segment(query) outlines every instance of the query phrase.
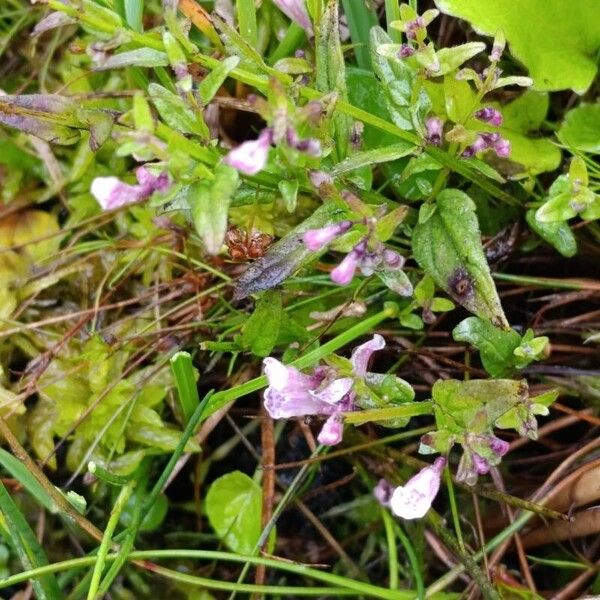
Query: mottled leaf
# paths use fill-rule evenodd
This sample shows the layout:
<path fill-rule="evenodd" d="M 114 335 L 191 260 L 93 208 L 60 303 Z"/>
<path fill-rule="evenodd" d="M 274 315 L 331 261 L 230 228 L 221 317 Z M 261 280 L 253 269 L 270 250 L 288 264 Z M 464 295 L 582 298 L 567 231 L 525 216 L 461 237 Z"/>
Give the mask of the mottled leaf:
<path fill-rule="evenodd" d="M 481 242 L 481 236 L 473 202 L 465 193 L 454 189 L 446 189 L 438 195 L 434 212 L 423 222 L 425 215 L 430 212 L 431 205 L 424 204 L 420 212 L 420 221 L 416 226 L 413 233 L 413 253 L 420 266 L 432 277 L 439 287 L 445 290 L 453 299 L 478 316 L 488 319 L 496 326 L 508 328 L 508 323 L 504 314 L 485 256 Z"/>
<path fill-rule="evenodd" d="M 312 259 L 314 254 L 307 249 L 302 240 L 303 233 L 308 230 L 322 227 L 349 217 L 344 204 L 331 200 L 317 209 L 311 216 L 271 247 L 264 256 L 249 266 L 245 273 L 239 278 L 234 291 L 234 299 L 238 300 L 246 297 L 251 294 L 269 289 L 278 285 L 302 266 Z"/>

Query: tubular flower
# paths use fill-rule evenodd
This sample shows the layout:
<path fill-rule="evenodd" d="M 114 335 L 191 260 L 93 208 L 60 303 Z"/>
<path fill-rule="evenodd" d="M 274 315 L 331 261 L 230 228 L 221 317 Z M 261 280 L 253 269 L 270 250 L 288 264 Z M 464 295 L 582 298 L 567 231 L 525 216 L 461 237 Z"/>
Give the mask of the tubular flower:
<path fill-rule="evenodd" d="M 502 124 L 503 120 L 502 114 L 496 109 L 492 107 L 484 107 L 475 112 L 474 116 L 481 121 L 489 124 L 495 126 L 499 126 Z"/>
<path fill-rule="evenodd" d="M 223 160 L 224 163 L 247 175 L 253 175 L 259 172 L 265 167 L 268 157 L 269 150 L 273 140 L 273 131 L 269 128 L 265 128 L 256 140 L 248 141 L 244 142 L 229 152 Z"/>
<path fill-rule="evenodd" d="M 433 464 L 423 469 L 409 480 L 404 486 L 399 486 L 394 489 L 389 500 L 389 506 L 394 514 L 405 519 L 415 519 L 422 518 L 429 510 L 439 490 L 443 470 L 446 464 L 446 459 L 443 457 L 437 457 Z"/>
<path fill-rule="evenodd" d="M 462 152 L 462 158 L 469 158 L 473 156 L 478 152 L 488 149 L 493 149 L 497 156 L 505 158 L 509 156 L 511 149 L 510 142 L 502 137 L 499 133 L 495 132 L 491 133 L 482 133 L 478 135 L 475 141 Z"/>
<path fill-rule="evenodd" d="M 167 173 L 162 173 L 157 176 L 152 175 L 143 165 L 136 170 L 137 185 L 130 185 L 113 176 L 107 177 L 96 177 L 92 182 L 90 190 L 92 194 L 100 205 L 103 210 L 113 210 L 131 204 L 143 201 L 150 196 L 156 191 L 165 192 L 170 186 Z"/>
<path fill-rule="evenodd" d="M 437 117 L 429 117 L 426 121 L 426 140 L 431 144 L 436 146 L 440 145 L 442 141 L 443 129 L 443 124 L 442 120 Z"/>
<path fill-rule="evenodd" d="M 294 367 L 285 365 L 271 356 L 263 360 L 265 374 L 269 383 L 264 395 L 264 407 L 272 418 L 277 419 L 308 416 L 312 415 L 328 417 L 317 438 L 322 445 L 334 445 L 341 442 L 343 434 L 343 413 L 355 410 L 354 400 L 356 396 L 353 390 L 355 379 L 363 379 L 367 374 L 367 366 L 372 354 L 386 345 L 382 336 L 376 334 L 372 339 L 355 348 L 351 356 L 352 376 L 339 377 L 336 369 L 329 367 L 316 367 L 311 374 L 303 374 Z"/>
<path fill-rule="evenodd" d="M 347 220 L 318 229 L 312 229 L 305 232 L 303 236 L 303 242 L 308 249 L 312 251 L 317 251 L 321 249 L 341 235 L 349 230 L 352 226 L 352 222 Z"/>

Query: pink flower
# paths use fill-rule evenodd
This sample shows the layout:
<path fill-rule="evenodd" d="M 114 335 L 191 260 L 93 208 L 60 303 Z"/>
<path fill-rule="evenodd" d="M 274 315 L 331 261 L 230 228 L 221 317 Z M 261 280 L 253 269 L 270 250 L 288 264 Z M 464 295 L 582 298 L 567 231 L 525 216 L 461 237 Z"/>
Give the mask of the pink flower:
<path fill-rule="evenodd" d="M 349 230 L 352 226 L 352 221 L 343 221 L 322 228 L 309 230 L 304 233 L 303 238 L 303 242 L 308 249 L 312 251 L 317 251 L 321 249 L 341 235 Z"/>
<path fill-rule="evenodd" d="M 103 209 L 104 210 L 113 210 L 129 204 L 136 203 L 146 199 L 156 191 L 165 192 L 169 186 L 169 181 L 167 173 L 162 173 L 157 176 L 152 175 L 145 167 L 139 167 L 136 171 L 137 185 L 131 185 L 123 182 L 116 177 L 112 176 L 108 177 L 96 177 L 92 182 L 90 190 L 92 194 Z"/>
<path fill-rule="evenodd" d="M 489 124 L 495 126 L 499 126 L 502 124 L 503 120 L 502 114 L 496 109 L 492 107 L 484 107 L 475 112 L 474 116 L 481 121 Z"/>
<path fill-rule="evenodd" d="M 224 157 L 223 162 L 228 165 L 247 175 L 254 175 L 263 169 L 267 162 L 269 150 L 273 139 L 273 134 L 271 128 L 265 128 L 256 140 L 248 141 L 244 142 L 232 150 Z"/>
<path fill-rule="evenodd" d="M 511 150 L 511 146 L 509 141 L 503 138 L 499 139 L 493 146 L 497 156 L 505 158 L 509 157 Z"/>
<path fill-rule="evenodd" d="M 331 280 L 339 285 L 347 285 L 351 283 L 362 256 L 354 249 L 350 252 L 349 252 L 338 266 L 332 270 L 330 274 Z"/>
<path fill-rule="evenodd" d="M 341 415 L 338 413 L 333 413 L 326 421 L 317 437 L 318 442 L 323 445 L 330 446 L 337 445 L 342 441 L 343 435 L 343 421 Z"/>
<path fill-rule="evenodd" d="M 354 373 L 357 377 L 362 378 L 366 375 L 368 364 L 373 353 L 384 348 L 386 344 L 384 339 L 380 334 L 375 334 L 371 340 L 360 345 L 354 349 L 351 355 L 351 361 Z"/>
<path fill-rule="evenodd" d="M 338 371 L 329 367 L 317 367 L 310 375 L 302 373 L 292 366 L 286 366 L 271 356 L 263 360 L 265 374 L 269 383 L 264 395 L 265 401 L 265 408 L 271 417 L 276 419 L 316 415 L 328 417 L 318 436 L 318 441 L 324 445 L 334 445 L 341 442 L 343 434 L 343 413 L 356 409 L 354 405 L 355 394 L 353 390 L 354 377 L 336 377 Z M 375 335 L 372 339 L 355 348 L 350 359 L 355 377 L 362 378 L 366 377 L 368 362 L 372 353 L 384 347 L 386 341 L 379 335 Z"/>
<path fill-rule="evenodd" d="M 413 47 L 408 44 L 402 44 L 398 52 L 398 57 L 401 58 L 407 58 L 414 55 L 415 54 L 415 50 Z"/>
<path fill-rule="evenodd" d="M 306 6 L 305 0 L 273 0 L 277 7 L 293 21 L 305 29 L 309 36 L 313 36 L 313 28 Z"/>
<path fill-rule="evenodd" d="M 314 415 L 330 415 L 335 412 L 336 406 L 350 391 L 354 382 L 350 377 L 335 379 L 327 384 L 324 374 L 318 371 L 311 375 L 302 374 L 296 368 L 284 365 L 273 357 L 264 359 L 265 373 L 269 382 L 269 386 L 265 392 L 265 406 L 271 417 L 275 419 Z"/>
<path fill-rule="evenodd" d="M 443 124 L 442 120 L 437 117 L 429 117 L 426 121 L 426 140 L 431 144 L 437 146 L 441 144 L 443 132 Z"/>
<path fill-rule="evenodd" d="M 511 149 L 510 142 L 502 137 L 498 132 L 493 132 L 491 133 L 483 133 L 479 134 L 473 144 L 465 149 L 462 154 L 462 158 L 468 158 L 483 150 L 489 149 L 493 149 L 499 157 L 509 157 Z"/>
<path fill-rule="evenodd" d="M 493 435 L 483 435 L 467 434 L 462 444 L 464 451 L 459 464 L 456 476 L 457 481 L 463 481 L 469 485 L 474 485 L 477 481 L 479 475 L 487 474 L 492 466 L 499 464 L 501 459 L 509 450 L 509 443 Z"/>
<path fill-rule="evenodd" d="M 314 170 L 309 172 L 309 177 L 311 184 L 317 188 L 323 185 L 333 185 L 333 178 L 328 174 L 323 171 Z"/>
<path fill-rule="evenodd" d="M 399 486 L 395 488 L 389 501 L 392 512 L 397 516 L 407 519 L 415 519 L 422 518 L 429 510 L 439 490 L 443 470 L 446 464 L 446 459 L 443 457 L 438 457 L 431 466 L 426 467 L 414 476 L 403 486 Z"/>

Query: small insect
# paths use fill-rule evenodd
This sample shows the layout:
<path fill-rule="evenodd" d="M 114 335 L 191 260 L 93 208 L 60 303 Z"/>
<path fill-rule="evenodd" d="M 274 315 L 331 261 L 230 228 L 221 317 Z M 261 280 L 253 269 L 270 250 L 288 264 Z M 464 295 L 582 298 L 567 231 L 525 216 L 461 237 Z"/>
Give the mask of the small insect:
<path fill-rule="evenodd" d="M 236 227 L 228 230 L 225 237 L 225 243 L 228 248 L 229 254 L 233 260 L 240 260 L 257 259 L 263 256 L 273 240 L 273 236 L 254 230 L 250 232 L 244 231 Z"/>

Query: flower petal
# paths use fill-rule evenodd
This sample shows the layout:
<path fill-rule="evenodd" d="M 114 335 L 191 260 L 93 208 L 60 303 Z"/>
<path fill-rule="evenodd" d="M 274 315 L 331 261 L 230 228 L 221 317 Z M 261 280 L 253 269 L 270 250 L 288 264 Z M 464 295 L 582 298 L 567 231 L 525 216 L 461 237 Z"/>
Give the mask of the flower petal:
<path fill-rule="evenodd" d="M 224 163 L 247 175 L 254 175 L 263 169 L 267 162 L 269 150 L 272 139 L 272 132 L 266 128 L 259 136 L 256 140 L 248 141 L 244 142 L 229 152 L 223 160 Z"/>
<path fill-rule="evenodd" d="M 309 392 L 317 399 L 330 405 L 340 402 L 350 391 L 354 383 L 353 379 L 348 377 L 349 378 L 344 378 L 336 379 L 321 390 L 317 392 Z"/>
<path fill-rule="evenodd" d="M 347 285 L 352 281 L 359 262 L 359 257 L 353 250 L 347 254 L 340 264 L 330 272 L 331 280 L 339 285 Z"/>
<path fill-rule="evenodd" d="M 394 514 L 405 519 L 415 519 L 423 517 L 430 508 L 433 501 L 439 490 L 441 479 L 441 475 L 446 462 L 445 458 L 439 456 L 431 466 L 424 468 L 407 482 L 405 486 L 400 486 L 395 489 L 392 495 L 390 502 L 391 508 Z"/>
<path fill-rule="evenodd" d="M 140 201 L 141 199 L 138 186 L 134 186 L 124 183 L 116 177 L 112 176 L 108 177 L 96 177 L 92 182 L 90 190 L 92 194 L 100 205 L 103 210 L 111 210 Z"/>
<path fill-rule="evenodd" d="M 362 344 L 354 349 L 350 358 L 354 372 L 359 377 L 364 377 L 367 371 L 369 361 L 373 352 L 383 349 L 386 344 L 384 339 L 380 334 L 375 334 L 372 340 Z"/>
<path fill-rule="evenodd" d="M 296 390 L 302 390 L 307 391 L 317 386 L 319 382 L 309 375 L 303 374 L 294 367 L 285 365 L 276 359 L 271 357 L 263 359 L 264 371 L 269 382 L 269 386 L 274 389 L 279 391 Z"/>
<path fill-rule="evenodd" d="M 309 35 L 313 34 L 312 24 L 306 7 L 306 0 L 273 0 L 280 10 L 304 29 L 306 30 Z"/>
<path fill-rule="evenodd" d="M 343 421 L 341 416 L 339 413 L 335 413 L 328 418 L 317 438 L 320 444 L 331 446 L 338 444 L 342 441 L 343 433 Z"/>

